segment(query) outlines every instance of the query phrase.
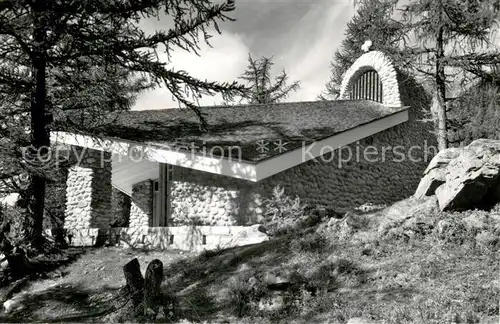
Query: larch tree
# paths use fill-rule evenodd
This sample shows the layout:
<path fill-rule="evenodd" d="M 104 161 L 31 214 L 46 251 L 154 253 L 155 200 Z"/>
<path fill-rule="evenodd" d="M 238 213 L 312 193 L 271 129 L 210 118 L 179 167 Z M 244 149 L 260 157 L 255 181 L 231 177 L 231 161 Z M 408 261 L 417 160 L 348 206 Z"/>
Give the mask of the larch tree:
<path fill-rule="evenodd" d="M 468 88 L 462 90 L 460 94 L 448 102 L 447 124 L 449 145 L 455 147 L 467 145 L 474 140 L 484 138 L 500 140 L 500 64 L 488 71 L 483 70 L 475 75 L 476 79 L 469 82 Z"/>
<path fill-rule="evenodd" d="M 358 58 L 363 54 L 362 45 L 369 39 L 372 43 L 372 49 L 380 50 L 388 55 L 393 56 L 398 53 L 400 44 L 404 41 L 405 33 L 402 24 L 393 17 L 397 0 L 361 0 L 354 2 L 357 9 L 355 16 L 347 23 L 345 35 L 340 48 L 335 51 L 332 61 L 330 65 L 331 73 L 330 79 L 326 85 L 326 89 L 319 95 L 319 99 L 336 99 L 340 92 L 340 86 L 344 75 L 347 70 L 354 62 Z"/>
<path fill-rule="evenodd" d="M 491 44 L 491 34 L 498 17 L 498 12 L 495 6 L 497 0 L 414 0 L 403 8 L 403 22 L 409 33 L 412 33 L 415 39 L 415 44 L 408 58 L 416 72 L 424 75 L 431 81 L 432 87 L 433 103 L 431 108 L 435 122 L 439 150 L 448 148 L 447 131 L 447 113 L 446 100 L 447 86 L 450 76 L 473 70 L 479 66 L 494 64 L 500 61 L 499 52 L 493 52 L 486 50 Z"/>
<path fill-rule="evenodd" d="M 272 57 L 262 57 L 256 60 L 249 54 L 247 68 L 239 78 L 247 87 L 246 91 L 239 97 L 239 103 L 243 102 L 251 104 L 268 104 L 280 102 L 287 98 L 291 93 L 297 91 L 300 87 L 300 81 L 295 81 L 290 84 L 288 84 L 289 77 L 284 69 L 273 79 L 271 73 L 272 66 L 274 65 Z M 226 104 L 231 104 L 234 100 L 232 101 L 226 101 Z"/>
<path fill-rule="evenodd" d="M 11 186 L 20 174 L 28 174 L 28 186 L 23 192 L 30 222 L 26 233 L 32 247 L 39 247 L 43 240 L 42 229 L 45 198 L 46 168 L 33 165 L 33 161 L 44 161 L 50 154 L 50 132 L 53 118 L 66 120 L 76 127 L 83 121 L 91 121 L 102 112 L 99 107 L 105 107 L 109 110 L 126 109 L 133 103 L 134 95 L 143 88 L 164 85 L 182 106 L 191 109 L 198 115 L 203 126 L 203 117 L 196 105 L 199 96 L 220 93 L 228 100 L 245 89 L 236 83 L 224 83 L 196 79 L 184 71 L 174 69 L 169 58 L 174 50 L 184 50 L 198 54 L 200 41 L 209 42 L 212 27 L 220 34 L 218 23 L 232 19 L 226 15 L 235 8 L 234 0 L 216 4 L 209 0 L 70 0 L 2 0 L 0 5 L 0 124 L 2 155 L 7 155 L 0 166 L 1 180 Z M 141 19 L 158 19 L 163 16 L 167 19 L 170 27 L 148 33 L 139 26 Z M 158 51 L 165 51 L 169 59 L 161 63 L 157 58 Z"/>

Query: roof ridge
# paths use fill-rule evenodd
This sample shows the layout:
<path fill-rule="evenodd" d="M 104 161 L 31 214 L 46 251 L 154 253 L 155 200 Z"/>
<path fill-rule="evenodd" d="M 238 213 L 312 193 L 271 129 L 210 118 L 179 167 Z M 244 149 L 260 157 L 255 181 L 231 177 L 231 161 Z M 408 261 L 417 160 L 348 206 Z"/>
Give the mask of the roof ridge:
<path fill-rule="evenodd" d="M 248 104 L 226 105 L 214 105 L 198 106 L 198 108 L 228 108 L 251 107 L 274 106 L 299 105 L 303 104 L 318 103 L 331 103 L 338 102 L 336 103 L 349 102 L 355 102 L 368 101 L 385 106 L 381 103 L 366 99 L 339 99 L 337 100 L 314 100 L 304 101 L 282 102 L 277 103 L 257 104 Z M 185 106 L 184 108 L 178 107 L 172 107 L 170 108 L 147 109 L 139 110 L 128 110 L 131 111 L 152 111 L 173 110 L 180 110 L 178 109 L 189 110 Z"/>

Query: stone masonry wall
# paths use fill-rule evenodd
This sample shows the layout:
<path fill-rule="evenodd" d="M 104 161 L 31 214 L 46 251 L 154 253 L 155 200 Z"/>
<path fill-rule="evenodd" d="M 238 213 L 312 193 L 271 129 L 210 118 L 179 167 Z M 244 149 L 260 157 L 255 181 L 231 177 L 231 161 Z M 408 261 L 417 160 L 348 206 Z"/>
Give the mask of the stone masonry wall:
<path fill-rule="evenodd" d="M 64 228 L 69 229 L 98 228 L 104 228 L 109 227 L 112 219 L 111 206 L 111 165 L 109 153 L 88 149 L 84 149 L 75 147 L 73 152 L 78 156 L 80 161 L 69 169 L 67 179 L 65 220 L 64 221 Z"/>
<path fill-rule="evenodd" d="M 132 192 L 130 213 L 129 222 L 129 226 L 132 227 L 150 226 L 152 224 L 153 206 L 153 184 L 151 180 L 146 180 L 133 185 Z"/>
<path fill-rule="evenodd" d="M 247 225 L 255 222 L 249 218 L 246 211 L 250 193 L 251 183 L 246 181 L 176 166 L 173 172 L 173 180 L 171 183 L 171 210 L 170 225 L 176 226 L 181 225 L 209 225 L 216 226 Z"/>
<path fill-rule="evenodd" d="M 128 195 L 117 189 L 113 187 L 112 189 L 111 202 L 111 208 L 113 216 L 112 225 L 114 227 L 129 227 L 129 221 L 131 205 L 131 199 Z"/>
<path fill-rule="evenodd" d="M 342 99 L 349 99 L 349 91 L 353 83 L 356 82 L 358 77 L 367 70 L 376 70 L 379 76 L 383 89 L 383 96 L 382 101 L 383 105 L 401 107 L 401 100 L 398 85 L 399 85 L 398 74 L 391 61 L 385 54 L 379 51 L 370 51 L 357 59 L 345 73 L 341 86 L 339 98 Z"/>
<path fill-rule="evenodd" d="M 410 106 L 409 113 L 409 121 L 348 146 L 353 156 L 348 162 L 342 162 L 348 159 L 348 149 L 337 150 L 331 155 L 299 165 L 263 180 L 255 185 L 254 191 L 264 197 L 269 197 L 273 188 L 277 185 L 281 185 L 289 195 L 293 196 L 297 195 L 310 206 L 323 205 L 340 211 L 359 206 L 365 203 L 388 204 L 412 195 L 418 185 L 423 172 L 435 153 L 433 149 L 426 153 L 429 147 L 436 147 L 435 137 L 431 132 L 433 128 L 432 124 L 422 122 L 424 111 L 429 109 L 430 101 L 423 88 L 411 79 L 398 73 L 401 100 L 404 106 Z M 378 154 L 368 155 L 365 160 L 363 152 L 378 152 Z M 339 167 L 339 156 L 343 158 Z"/>
<path fill-rule="evenodd" d="M 277 185 L 283 186 L 287 194 L 293 197 L 297 196 L 310 206 L 322 205 L 340 211 L 350 209 L 366 203 L 388 204 L 411 195 L 418 185 L 421 175 L 436 151 L 426 152 L 427 148 L 436 146 L 432 124 L 423 124 L 424 111 L 429 111 L 430 99 L 423 88 L 412 79 L 396 71 L 384 53 L 374 51 L 361 56 L 347 72 L 342 85 L 342 98 L 346 96 L 350 85 L 355 82 L 356 76 L 368 69 L 375 69 L 380 76 L 384 89 L 383 103 L 388 106 L 409 106 L 409 121 L 316 159 L 287 170 L 256 183 L 179 167 L 174 168 L 174 179 L 171 185 L 171 216 L 168 225 L 204 225 L 221 226 L 254 224 L 262 220 L 265 199 L 270 197 L 273 188 Z M 131 227 L 135 224 L 145 224 L 146 216 L 137 211 L 146 211 L 147 208 L 138 208 L 133 202 L 131 214 Z M 374 152 L 365 159 L 364 152 Z M 133 217 L 142 221 L 133 222 Z M 352 157 L 348 160 L 349 150 Z M 145 195 L 141 200 L 149 199 Z M 141 216 L 132 216 L 136 212 Z"/>
<path fill-rule="evenodd" d="M 431 134 L 432 124 L 422 123 L 423 111 L 430 108 L 430 100 L 421 86 L 403 75 L 398 74 L 400 85 L 400 95 L 403 105 L 410 106 L 409 121 L 402 124 L 350 145 L 350 149 L 355 159 L 339 164 L 339 156 L 347 160 L 347 149 L 337 150 L 316 161 L 310 161 L 287 170 L 256 183 L 179 167 L 175 168 L 171 194 L 172 200 L 172 225 L 186 225 L 193 221 L 200 225 L 239 225 L 256 223 L 262 220 L 265 199 L 269 197 L 273 188 L 277 185 L 283 186 L 287 194 L 293 197 L 298 196 L 305 202 L 312 206 L 321 205 L 341 211 L 353 208 L 365 203 L 388 204 L 407 197 L 415 191 L 424 170 L 435 152 L 424 152 L 428 147 L 435 146 L 435 137 Z M 367 147 L 378 154 L 368 155 L 368 161 L 364 159 L 363 153 Z M 411 151 L 412 161 L 407 157 Z M 355 157 L 358 151 L 360 159 Z"/>

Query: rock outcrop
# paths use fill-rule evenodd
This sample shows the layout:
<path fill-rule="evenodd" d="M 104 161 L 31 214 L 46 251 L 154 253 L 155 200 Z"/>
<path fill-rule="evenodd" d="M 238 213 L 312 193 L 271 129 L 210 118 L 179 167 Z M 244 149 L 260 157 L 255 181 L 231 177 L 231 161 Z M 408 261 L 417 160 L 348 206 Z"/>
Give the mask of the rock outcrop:
<path fill-rule="evenodd" d="M 446 182 L 446 168 L 450 161 L 459 156 L 460 152 L 460 148 L 449 148 L 451 149 L 444 150 L 440 152 L 433 158 L 424 172 L 424 176 L 421 180 L 417 189 L 414 196 L 417 198 L 422 198 L 426 196 L 430 196 L 434 194 L 436 189 L 441 185 Z"/>
<path fill-rule="evenodd" d="M 479 139 L 462 148 L 452 148 L 441 151 L 432 160 L 427 168 L 414 196 L 419 199 L 427 196 L 436 195 L 438 200 L 440 210 L 464 210 L 476 208 L 489 208 L 500 201 L 500 140 Z"/>

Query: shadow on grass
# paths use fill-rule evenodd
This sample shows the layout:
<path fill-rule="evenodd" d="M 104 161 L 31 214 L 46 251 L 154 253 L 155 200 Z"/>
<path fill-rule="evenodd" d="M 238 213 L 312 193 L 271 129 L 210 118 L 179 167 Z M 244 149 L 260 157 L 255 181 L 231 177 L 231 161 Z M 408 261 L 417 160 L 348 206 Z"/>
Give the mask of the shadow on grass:
<path fill-rule="evenodd" d="M 280 264 L 282 260 L 286 258 L 289 252 L 288 241 L 288 237 L 283 237 L 256 244 L 230 248 L 218 251 L 218 253 L 202 253 L 198 257 L 191 259 L 182 259 L 166 268 L 165 271 L 166 278 L 176 274 L 179 280 L 176 281 L 178 288 L 187 287 L 199 283 L 209 283 L 215 280 L 223 280 L 232 275 L 241 265 L 246 264 L 253 268 L 264 267 L 268 267 Z"/>
<path fill-rule="evenodd" d="M 5 314 L 0 314 L 0 322 L 32 322 L 36 321 L 51 322 L 80 322 L 99 317 L 104 315 L 114 310 L 113 300 L 115 302 L 118 289 L 105 287 L 97 291 L 88 290 L 79 285 L 59 285 L 45 290 L 27 295 L 17 296 L 24 308 Z"/>
<path fill-rule="evenodd" d="M 183 298 L 178 299 L 178 308 L 176 314 L 178 318 L 186 319 L 192 321 L 199 322 L 210 319 L 212 316 L 224 308 L 223 305 L 217 305 L 213 297 L 208 292 L 205 287 L 199 287 L 192 291 L 187 295 L 182 297 Z"/>
<path fill-rule="evenodd" d="M 24 283 L 24 285 L 29 284 L 30 281 L 37 280 L 41 278 L 49 278 L 58 269 L 66 267 L 74 262 L 83 255 L 89 251 L 89 249 L 79 248 L 68 248 L 57 252 L 39 256 L 31 259 L 27 271 L 29 272 L 22 274 L 16 273 L 12 273 L 8 266 L 4 271 L 0 272 L 0 288 L 5 288 L 23 277 L 27 278 Z M 62 276 L 66 273 L 62 271 L 57 274 Z M 7 293 L 9 295 L 17 291 L 12 291 Z M 9 290 L 13 288 L 10 286 Z M 10 296 L 6 297 L 10 299 Z"/>
<path fill-rule="evenodd" d="M 403 287 L 391 278 L 379 278 L 377 273 L 381 267 L 366 267 L 353 256 L 361 253 L 361 248 L 346 255 L 345 251 L 357 248 L 350 245 L 334 245 L 325 248 L 309 249 L 297 252 L 293 242 L 304 239 L 305 235 L 293 234 L 274 239 L 258 244 L 201 253 L 197 258 L 184 259 L 172 264 L 165 269 L 165 274 L 172 292 L 176 294 L 185 311 L 184 318 L 192 320 L 216 320 L 219 315 L 231 312 L 235 305 L 231 305 L 231 299 L 224 298 L 220 299 L 214 297 L 222 295 L 215 290 L 224 288 L 230 278 L 237 278 L 246 270 L 250 276 L 266 274 L 272 276 L 288 273 L 289 282 L 266 284 L 263 291 L 269 298 L 274 292 L 293 295 L 299 298 L 304 290 L 309 292 L 314 299 L 304 306 L 315 312 L 316 308 L 322 312 L 328 311 L 327 304 L 344 304 L 354 314 L 356 306 L 365 303 L 373 303 L 374 299 L 385 302 L 410 301 L 417 291 L 411 287 Z M 282 312 L 277 315 L 285 318 L 301 310 L 287 308 L 290 314 Z M 326 258 L 337 254 L 339 258 L 330 260 Z M 292 257 L 297 261 L 289 263 Z M 199 302 L 193 304 L 192 299 Z"/>
<path fill-rule="evenodd" d="M 279 265 L 289 254 L 289 237 L 279 237 L 262 243 L 212 251 L 206 251 L 193 258 L 179 260 L 166 267 L 164 271 L 171 292 L 176 294 L 182 309 L 182 315 L 186 318 L 193 320 L 209 320 L 211 316 L 224 309 L 228 309 L 228 306 L 214 300 L 207 290 L 208 285 L 222 283 L 236 274 L 237 270 L 245 263 L 251 268 L 260 270 Z"/>

